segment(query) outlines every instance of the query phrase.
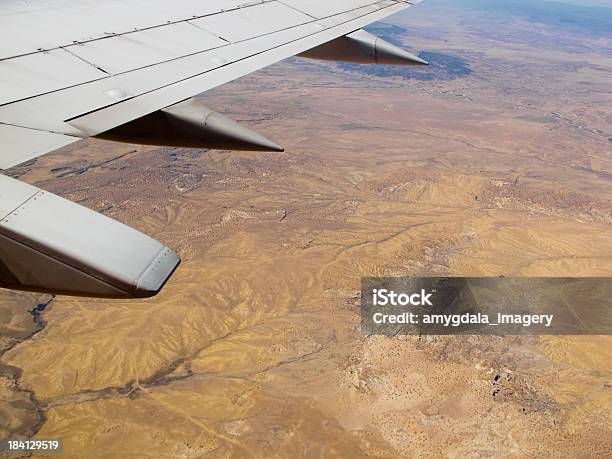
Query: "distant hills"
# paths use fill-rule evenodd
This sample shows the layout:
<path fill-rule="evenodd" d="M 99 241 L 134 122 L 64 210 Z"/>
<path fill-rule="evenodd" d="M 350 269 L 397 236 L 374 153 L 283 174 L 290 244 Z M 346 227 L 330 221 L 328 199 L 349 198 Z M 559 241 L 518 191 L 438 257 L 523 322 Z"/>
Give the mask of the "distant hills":
<path fill-rule="evenodd" d="M 530 21 L 558 27 L 575 28 L 595 34 L 607 34 L 612 33 L 612 8 L 606 7 L 581 6 L 573 4 L 542 0 L 437 0 L 438 4 L 448 3 L 453 5 L 483 11 L 491 11 L 508 13 L 514 16 L 522 17 Z"/>

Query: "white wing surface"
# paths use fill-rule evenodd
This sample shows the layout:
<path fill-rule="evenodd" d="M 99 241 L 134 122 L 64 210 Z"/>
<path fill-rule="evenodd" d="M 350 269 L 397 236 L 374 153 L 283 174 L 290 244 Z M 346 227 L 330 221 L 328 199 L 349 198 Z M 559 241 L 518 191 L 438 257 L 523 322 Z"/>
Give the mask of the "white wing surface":
<path fill-rule="evenodd" d="M 335 59 L 361 63 L 419 65 L 426 62 L 364 31 L 360 28 L 419 2 L 397 0 L 0 0 L 0 170 L 9 168 L 90 135 L 125 142 L 187 147 L 277 151 L 283 147 L 207 108 L 191 97 L 296 54 L 317 59 Z M 157 294 L 181 261 L 173 251 L 149 237 L 118 222 L 28 184 L 0 175 L 0 287 L 59 294 L 114 298 L 143 298 Z"/>
<path fill-rule="evenodd" d="M 340 37 L 416 3 L 397 0 L 263 0 L 257 1 L 225 0 L 3 0 L 0 7 L 0 169 L 8 168 L 81 138 L 99 134 L 274 63 Z"/>

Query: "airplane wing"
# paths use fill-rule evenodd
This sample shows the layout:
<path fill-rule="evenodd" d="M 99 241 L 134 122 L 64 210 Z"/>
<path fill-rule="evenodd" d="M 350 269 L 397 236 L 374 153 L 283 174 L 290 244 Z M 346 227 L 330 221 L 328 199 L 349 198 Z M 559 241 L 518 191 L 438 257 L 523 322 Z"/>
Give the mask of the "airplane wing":
<path fill-rule="evenodd" d="M 0 169 L 6 169 L 91 135 L 126 142 L 233 149 L 276 150 L 281 148 L 189 98 L 293 55 L 367 63 L 395 63 L 424 64 L 423 61 L 359 29 L 417 3 L 421 0 L 173 0 L 3 0 L 0 4 Z M 0 176 L 0 279 L 0 286 L 71 294 L 119 297 L 148 296 L 158 291 L 179 262 L 177 255 L 149 238 L 100 215 L 93 217 L 86 210 L 28 185 Z M 80 230 L 95 226 L 108 229 L 95 243 L 77 243 L 78 251 L 66 240 L 64 215 L 71 215 L 74 226 Z M 118 237 L 126 240 L 139 240 L 137 263 L 127 274 L 124 258 L 101 256 L 119 252 Z M 69 269 L 57 279 L 46 280 L 43 273 L 33 274 L 31 261 L 41 256 L 52 266 Z M 37 230 L 31 213 L 42 212 L 39 202 L 47 202 L 54 212 L 45 212 L 46 222 Z M 138 284 L 159 260 L 160 253 L 166 254 L 153 283 Z M 72 288 L 70 278 L 85 275 L 93 287 Z M 48 229 L 49 218 L 57 222 L 57 232 Z"/>

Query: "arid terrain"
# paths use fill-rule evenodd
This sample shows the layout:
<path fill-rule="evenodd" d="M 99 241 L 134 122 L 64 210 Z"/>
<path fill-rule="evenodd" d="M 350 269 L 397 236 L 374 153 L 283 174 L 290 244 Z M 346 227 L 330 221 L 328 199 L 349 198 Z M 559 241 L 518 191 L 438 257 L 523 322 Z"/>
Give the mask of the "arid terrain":
<path fill-rule="evenodd" d="M 556 457 L 609 457 L 612 445 L 612 336 L 552 337 L 367 337 L 360 332 L 359 303 L 360 277 L 374 275 L 531 276 L 612 276 L 612 34 L 541 22 L 502 11 L 474 11 L 453 1 L 433 0 L 372 28 L 411 49 L 430 52 L 431 67 L 424 70 L 367 68 L 291 59 L 201 96 L 207 105 L 285 145 L 285 153 L 248 153 L 147 147 L 86 140 L 9 171 L 11 175 L 73 200 L 146 232 L 176 250 L 184 261 L 162 292 L 151 300 L 107 301 L 0 291 L 0 435 L 63 439 L 65 457 Z"/>

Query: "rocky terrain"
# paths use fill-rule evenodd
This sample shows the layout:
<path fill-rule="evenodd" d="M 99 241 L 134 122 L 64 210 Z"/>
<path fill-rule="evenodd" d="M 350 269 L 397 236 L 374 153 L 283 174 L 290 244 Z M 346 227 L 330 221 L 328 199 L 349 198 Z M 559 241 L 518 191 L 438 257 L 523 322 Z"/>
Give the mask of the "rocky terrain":
<path fill-rule="evenodd" d="M 248 153 L 145 147 L 88 140 L 9 171 L 11 175 L 83 204 L 148 233 L 178 251 L 184 262 L 160 295 L 147 301 L 104 301 L 0 291 L 0 435 L 63 439 L 66 457 L 606 457 L 612 445 L 611 337 L 373 337 L 359 332 L 359 278 L 368 275 L 541 276 L 612 276 L 612 129 L 609 36 L 572 30 L 573 49 L 563 28 L 487 12 L 482 16 L 436 0 L 393 19 L 395 39 L 418 49 L 459 58 L 471 73 L 453 77 L 411 78 L 330 64 L 292 59 L 202 96 L 208 105 L 285 145 L 286 153 Z M 499 33 L 488 32 L 492 20 Z"/>

